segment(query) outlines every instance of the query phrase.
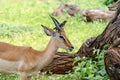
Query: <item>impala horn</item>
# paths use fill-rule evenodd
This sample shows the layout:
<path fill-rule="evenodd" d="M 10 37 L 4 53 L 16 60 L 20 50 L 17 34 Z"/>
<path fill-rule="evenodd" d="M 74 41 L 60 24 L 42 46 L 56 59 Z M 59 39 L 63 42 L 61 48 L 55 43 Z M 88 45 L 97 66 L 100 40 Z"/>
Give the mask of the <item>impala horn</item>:
<path fill-rule="evenodd" d="M 50 16 L 54 23 L 56 27 L 55 28 L 56 30 L 61 31 L 64 29 L 61 27 L 61 25 L 54 17 Z"/>

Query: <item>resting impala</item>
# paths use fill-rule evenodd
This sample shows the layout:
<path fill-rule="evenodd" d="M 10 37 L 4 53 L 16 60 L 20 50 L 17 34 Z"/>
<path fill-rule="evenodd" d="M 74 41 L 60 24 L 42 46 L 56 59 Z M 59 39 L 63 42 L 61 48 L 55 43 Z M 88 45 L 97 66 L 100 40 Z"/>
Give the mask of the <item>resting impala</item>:
<path fill-rule="evenodd" d="M 0 72 L 10 73 L 14 73 L 20 75 L 20 80 L 30 80 L 32 75 L 36 74 L 36 73 L 44 67 L 46 66 L 52 61 L 55 54 L 58 49 L 58 48 L 62 48 L 68 50 L 68 51 L 72 51 L 74 47 L 72 45 L 68 39 L 67 38 L 64 30 L 63 27 L 65 25 L 66 21 L 62 22 L 64 23 L 59 23 L 55 18 L 51 16 L 52 19 L 56 27 L 55 26 L 55 30 L 48 28 L 47 27 L 42 25 L 43 28 L 45 33 L 49 36 L 51 36 L 51 38 L 46 48 L 44 49 L 46 50 L 40 51 L 35 50 L 31 47 L 17 46 L 14 45 L 2 42 L 0 42 Z"/>

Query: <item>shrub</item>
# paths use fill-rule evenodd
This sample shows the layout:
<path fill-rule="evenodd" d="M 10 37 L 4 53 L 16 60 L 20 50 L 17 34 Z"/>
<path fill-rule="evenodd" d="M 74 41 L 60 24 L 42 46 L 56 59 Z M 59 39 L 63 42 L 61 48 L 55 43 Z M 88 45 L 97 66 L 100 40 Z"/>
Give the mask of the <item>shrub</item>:
<path fill-rule="evenodd" d="M 113 4 L 111 3 L 118 1 L 116 0 L 107 0 L 103 3 L 106 5 Z"/>
<path fill-rule="evenodd" d="M 78 63 L 78 66 L 74 67 L 74 72 L 70 73 L 68 73 L 68 74 L 64 76 L 65 80 L 68 80 L 66 79 L 70 80 L 108 80 L 108 77 L 105 70 L 104 62 L 104 58 L 105 50 L 104 50 L 95 58 L 99 61 L 95 61 L 91 59 L 87 58 L 86 57 L 82 58 L 79 57 L 75 58 L 75 63 L 77 61 L 78 62 L 79 61 L 81 63 Z M 97 51 L 99 54 L 99 50 L 94 50 Z"/>

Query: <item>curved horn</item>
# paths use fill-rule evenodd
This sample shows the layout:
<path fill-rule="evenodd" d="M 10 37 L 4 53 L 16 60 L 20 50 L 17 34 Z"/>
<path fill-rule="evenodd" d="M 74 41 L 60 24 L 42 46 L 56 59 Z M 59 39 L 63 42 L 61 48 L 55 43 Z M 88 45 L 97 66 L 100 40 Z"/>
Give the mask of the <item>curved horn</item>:
<path fill-rule="evenodd" d="M 60 26 L 60 24 L 54 17 L 50 16 L 54 23 L 56 27 L 55 29 L 59 30 L 63 30 Z"/>

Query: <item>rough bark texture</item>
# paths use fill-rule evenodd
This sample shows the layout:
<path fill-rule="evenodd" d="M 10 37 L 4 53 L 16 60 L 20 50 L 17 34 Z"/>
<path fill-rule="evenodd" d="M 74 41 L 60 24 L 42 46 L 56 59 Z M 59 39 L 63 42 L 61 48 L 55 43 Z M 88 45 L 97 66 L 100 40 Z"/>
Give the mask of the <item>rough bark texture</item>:
<path fill-rule="evenodd" d="M 109 23 L 105 29 L 99 36 L 90 38 L 85 41 L 78 51 L 78 52 L 73 55 L 71 55 L 67 53 L 57 53 L 52 63 L 43 69 L 42 71 L 50 71 L 54 73 L 61 74 L 61 73 L 63 74 L 70 70 L 72 70 L 73 66 L 74 66 L 73 63 L 74 58 L 78 56 L 83 57 L 83 56 L 90 57 L 94 58 L 96 55 L 97 54 L 93 54 L 94 47 L 95 49 L 99 49 L 102 50 L 105 44 L 109 44 L 109 45 L 113 44 L 113 42 L 119 38 L 120 38 L 120 16 L 119 18 L 120 14 L 119 16 L 120 11 L 120 7 L 118 7 L 115 16 Z M 117 53 L 115 48 L 114 51 L 108 51 L 107 54 L 111 53 L 110 55 L 114 56 L 116 55 L 112 53 L 116 53 L 117 56 L 119 53 L 120 53 L 117 49 Z M 119 62 L 120 64 L 120 60 L 119 56 L 118 57 L 115 61 L 117 62 Z M 113 58 L 111 57 L 110 59 L 106 57 L 106 58 L 104 59 L 109 61 Z M 110 74 L 109 71 L 108 72 L 109 65 L 108 66 L 108 67 L 106 67 L 108 69 L 106 69 L 108 73 L 108 75 Z M 111 64 L 111 62 L 109 63 L 110 62 L 106 63 L 106 66 L 107 66 L 107 64 L 109 64 Z M 114 62 L 114 61 L 115 60 L 113 60 L 112 64 Z M 120 80 L 120 78 L 118 79 Z"/>
<path fill-rule="evenodd" d="M 64 74 L 71 70 L 72 70 L 72 69 L 74 65 L 73 63 L 74 59 L 76 56 L 71 54 L 71 55 L 67 53 L 63 52 L 59 52 L 55 54 L 57 55 L 54 56 L 54 59 L 51 64 L 41 70 L 43 71 L 47 71 L 48 74 L 50 70 L 52 73 L 59 74 Z"/>
<path fill-rule="evenodd" d="M 91 38 L 85 41 L 87 42 L 83 43 L 83 44 L 77 53 L 78 54 L 81 56 L 84 56 L 95 57 L 96 55 L 97 54 L 93 54 L 94 47 L 95 49 L 99 49 L 102 50 L 105 44 L 107 44 L 111 45 L 113 42 L 114 41 L 118 39 L 119 37 L 120 39 L 120 14 L 119 16 L 120 12 L 120 7 L 118 7 L 118 11 L 117 9 L 116 13 L 114 17 L 109 23 L 103 32 L 99 35 L 97 37 Z"/>
<path fill-rule="evenodd" d="M 111 44 L 105 55 L 104 61 L 105 63 L 105 67 L 106 71 L 110 78 L 110 80 L 120 80 L 120 46 L 119 48 L 120 42 L 120 38 L 119 38 L 112 43 L 114 44 Z"/>
<path fill-rule="evenodd" d="M 104 58 L 105 64 L 106 71 L 108 75 L 110 78 L 110 80 L 120 80 L 120 48 L 115 47 L 110 49 L 109 49 L 105 55 L 105 60 Z"/>

